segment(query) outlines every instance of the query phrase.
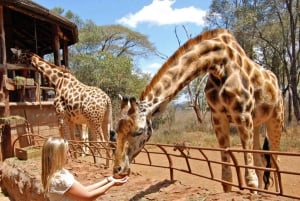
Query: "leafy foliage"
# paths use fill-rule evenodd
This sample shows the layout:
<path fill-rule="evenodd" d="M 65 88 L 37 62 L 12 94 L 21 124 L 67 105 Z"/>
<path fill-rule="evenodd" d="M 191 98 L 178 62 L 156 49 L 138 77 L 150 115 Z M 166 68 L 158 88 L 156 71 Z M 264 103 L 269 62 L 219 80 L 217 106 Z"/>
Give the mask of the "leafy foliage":
<path fill-rule="evenodd" d="M 97 54 L 97 52 L 108 52 L 112 54 L 117 57 L 124 56 L 132 58 L 141 57 L 146 57 L 150 54 L 153 54 L 155 51 L 153 44 L 149 42 L 147 36 L 137 32 L 131 30 L 123 26 L 119 25 L 111 25 L 99 26 L 90 20 L 88 20 L 79 31 L 79 42 L 75 46 L 76 53 L 86 53 Z"/>
<path fill-rule="evenodd" d="M 130 58 L 123 56 L 116 57 L 110 53 L 106 52 L 101 52 L 96 55 L 88 54 L 82 54 L 78 55 L 72 59 L 73 64 L 76 77 L 87 85 L 96 86 L 102 89 L 112 97 L 118 98 L 118 94 L 128 94 L 137 95 L 145 85 L 149 78 L 147 74 L 138 74 L 134 72 L 132 61 Z"/>

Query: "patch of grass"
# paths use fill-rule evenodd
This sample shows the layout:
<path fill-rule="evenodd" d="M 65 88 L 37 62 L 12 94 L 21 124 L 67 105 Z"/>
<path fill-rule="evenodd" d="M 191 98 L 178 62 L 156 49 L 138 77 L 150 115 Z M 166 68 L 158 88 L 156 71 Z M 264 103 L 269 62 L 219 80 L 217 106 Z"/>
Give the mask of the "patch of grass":
<path fill-rule="evenodd" d="M 214 147 L 218 147 L 217 140 L 211 124 L 210 114 L 207 114 L 202 123 L 197 122 L 195 114 L 193 110 L 177 110 L 175 113 L 175 118 L 171 123 L 170 121 L 164 124 L 159 126 L 159 128 L 155 129 L 153 135 L 150 140 L 151 143 L 156 143 L 171 144 L 183 142 L 189 142 L 191 146 Z M 285 132 L 282 132 L 280 151 L 300 151 L 300 125 L 296 124 L 288 125 Z M 231 136 L 230 135 L 231 146 L 241 146 L 240 136 L 233 125 L 230 130 Z M 262 128 L 261 133 L 265 132 Z M 261 140 L 261 147 L 263 143 Z M 263 137 L 260 139 L 263 140 Z"/>
<path fill-rule="evenodd" d="M 172 123 L 168 122 L 159 126 L 159 128 L 155 129 L 153 135 L 150 140 L 150 142 L 154 143 L 173 144 L 181 142 L 189 142 L 191 146 L 214 147 L 218 147 L 218 143 L 211 123 L 210 114 L 208 114 L 203 118 L 203 122 L 199 123 L 196 118 L 195 114 L 193 110 L 178 110 L 174 113 L 175 117 Z M 231 130 L 232 135 L 231 136 L 231 145 L 233 146 L 240 145 L 240 140 L 239 136 L 233 127 Z"/>
<path fill-rule="evenodd" d="M 288 127 L 287 127 L 285 131 L 285 132 L 282 133 L 280 148 L 281 151 L 299 151 L 300 147 L 300 126 L 296 125 L 292 125 Z"/>
<path fill-rule="evenodd" d="M 158 134 L 154 133 L 150 140 L 150 142 L 154 143 L 173 144 L 180 142 L 189 142 L 191 146 L 209 146 L 214 147 L 216 144 L 216 138 L 214 134 L 210 134 L 199 131 L 197 132 L 181 132 L 167 133 L 162 133 Z"/>

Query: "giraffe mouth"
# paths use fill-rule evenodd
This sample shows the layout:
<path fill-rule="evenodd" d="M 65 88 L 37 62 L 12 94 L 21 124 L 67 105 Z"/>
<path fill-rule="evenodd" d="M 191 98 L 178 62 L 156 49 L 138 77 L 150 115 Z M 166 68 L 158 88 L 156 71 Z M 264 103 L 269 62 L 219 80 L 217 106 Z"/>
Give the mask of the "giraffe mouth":
<path fill-rule="evenodd" d="M 117 179 L 121 179 L 127 176 L 130 176 L 131 170 L 129 169 L 127 169 L 125 173 L 124 171 L 121 173 L 116 173 L 112 176 Z"/>

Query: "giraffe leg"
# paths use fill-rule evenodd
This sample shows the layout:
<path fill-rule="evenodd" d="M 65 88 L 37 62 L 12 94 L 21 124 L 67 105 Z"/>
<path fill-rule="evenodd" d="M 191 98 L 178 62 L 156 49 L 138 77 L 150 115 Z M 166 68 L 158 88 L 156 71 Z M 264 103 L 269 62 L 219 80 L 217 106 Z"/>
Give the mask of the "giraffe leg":
<path fill-rule="evenodd" d="M 68 137 L 72 140 L 75 140 L 75 124 L 70 120 L 68 120 L 69 134 L 70 137 Z"/>
<path fill-rule="evenodd" d="M 282 129 L 283 124 L 282 119 L 278 118 L 276 118 L 269 120 L 266 124 L 267 129 L 267 133 L 269 140 L 270 151 L 278 151 L 280 146 L 280 142 Z M 273 160 L 271 160 L 271 168 L 276 167 Z M 277 156 L 278 155 L 272 155 L 272 156 L 275 160 L 276 163 L 278 161 Z M 269 185 L 268 179 L 267 181 L 266 182 L 265 189 L 268 189 Z M 276 181 L 277 177 L 275 176 L 274 178 L 276 183 Z M 265 178 L 267 179 L 269 178 Z"/>
<path fill-rule="evenodd" d="M 227 119 L 225 115 L 216 114 L 212 114 L 212 121 L 215 132 L 220 148 L 225 148 L 225 149 L 230 147 L 230 140 L 229 136 L 230 132 L 230 124 Z M 232 171 L 230 166 L 223 164 L 222 165 L 222 180 L 226 181 L 227 182 L 232 182 Z M 231 159 L 229 153 L 225 151 L 221 151 L 221 158 L 222 162 L 230 163 Z M 224 192 L 229 192 L 232 190 L 232 186 L 226 183 L 222 183 L 222 185 Z"/>
<path fill-rule="evenodd" d="M 102 137 L 103 139 L 101 140 L 105 141 L 109 141 L 110 137 L 110 124 L 109 122 L 104 120 L 102 123 L 101 127 L 102 129 L 102 134 L 103 132 Z"/>
<path fill-rule="evenodd" d="M 64 121 L 66 120 L 62 117 L 58 117 L 58 123 L 60 135 L 63 138 L 69 140 L 71 139 L 69 127 L 68 123 L 65 123 L 69 121 Z"/>
<path fill-rule="evenodd" d="M 261 150 L 260 139 L 260 134 L 259 132 L 260 126 L 256 126 L 258 127 L 254 127 L 253 145 L 253 149 L 256 150 Z M 254 165 L 257 167 L 265 167 L 265 163 L 263 158 L 263 154 L 254 153 L 253 157 L 254 159 Z M 256 169 L 256 173 L 258 178 L 258 188 L 262 188 L 263 178 L 264 171 Z"/>
<path fill-rule="evenodd" d="M 66 139 L 64 135 L 65 134 L 64 131 L 63 127 L 64 129 L 63 125 L 64 127 L 64 123 L 63 119 L 58 117 L 58 124 L 60 136 L 61 137 L 65 139 Z"/>
<path fill-rule="evenodd" d="M 89 132 L 88 125 L 86 124 L 82 124 L 82 133 L 81 140 L 84 141 L 88 146 L 89 144 Z M 85 145 L 84 150 L 85 151 L 83 152 L 88 153 L 88 149 Z"/>
<path fill-rule="evenodd" d="M 99 126 L 96 131 L 98 133 L 97 138 L 98 136 L 98 141 L 102 142 L 103 144 L 103 146 L 105 150 L 102 150 L 105 152 L 106 158 L 106 166 L 109 167 L 109 158 L 110 156 L 108 147 L 106 147 L 106 143 L 104 142 L 108 142 L 108 137 L 109 133 L 107 133 L 108 129 L 107 131 L 107 125 L 106 123 L 105 130 L 101 127 L 103 126 Z"/>
<path fill-rule="evenodd" d="M 82 156 L 84 156 L 89 153 L 89 150 L 87 146 L 89 145 L 89 140 L 88 129 L 88 125 L 86 124 L 82 124 L 78 125 L 78 128 L 80 136 L 79 137 L 77 136 L 78 141 L 82 141 L 84 143 L 82 149 Z"/>
<path fill-rule="evenodd" d="M 102 122 L 103 141 L 105 141 L 103 142 L 109 142 L 104 145 L 105 146 L 106 154 L 106 166 L 109 167 L 109 163 L 110 161 L 109 159 L 111 158 L 110 149 L 110 144 L 107 144 L 109 143 L 110 138 L 110 134 L 111 126 L 108 118 L 107 111 Z"/>
<path fill-rule="evenodd" d="M 237 128 L 239 132 L 242 145 L 243 149 L 246 150 L 253 150 L 253 124 L 252 119 L 250 114 L 244 113 L 240 118 L 242 123 Z M 257 188 L 258 186 L 258 178 L 256 174 L 255 169 L 250 168 L 246 168 L 245 171 L 245 177 L 246 183 L 249 187 L 253 187 Z M 245 165 L 250 166 L 254 166 L 254 163 L 253 154 L 245 151 L 244 156 Z"/>
<path fill-rule="evenodd" d="M 97 154 L 100 154 L 100 156 L 97 156 L 96 159 L 96 163 L 99 163 L 99 157 L 102 157 L 104 151 L 105 152 L 107 151 L 103 150 L 103 142 L 104 140 L 102 136 L 103 136 L 103 132 L 101 126 L 92 125 L 90 126 L 91 130 L 91 136 L 90 134 L 91 141 L 101 142 L 99 143 L 101 143 L 100 147 L 101 146 L 100 152 Z M 95 150 L 94 153 L 96 153 Z"/>
<path fill-rule="evenodd" d="M 81 124 L 81 133 L 80 140 L 86 142 L 88 142 L 89 139 L 88 126 L 87 124 Z"/>
<path fill-rule="evenodd" d="M 91 132 L 90 133 L 90 140 L 93 141 L 100 141 L 100 138 L 98 133 L 101 129 L 101 133 L 102 133 L 102 129 L 99 125 L 98 128 L 96 126 L 92 125 L 90 125 Z"/>

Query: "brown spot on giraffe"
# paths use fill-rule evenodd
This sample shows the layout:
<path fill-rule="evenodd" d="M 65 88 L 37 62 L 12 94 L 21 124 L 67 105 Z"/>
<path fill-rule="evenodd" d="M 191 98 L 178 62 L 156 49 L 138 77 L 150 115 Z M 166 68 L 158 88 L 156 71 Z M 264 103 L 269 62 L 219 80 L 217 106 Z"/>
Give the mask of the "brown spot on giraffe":
<path fill-rule="evenodd" d="M 117 128 L 118 138 L 113 173 L 118 177 L 126 175 L 130 172 L 130 164 L 134 158 L 141 150 L 148 139 L 152 132 L 150 121 L 157 111 L 163 112 L 168 102 L 184 87 L 192 80 L 205 73 L 209 74 L 205 91 L 208 103 L 211 107 L 212 121 L 217 139 L 220 147 L 225 148 L 230 148 L 230 123 L 234 123 L 239 132 L 243 149 L 250 150 L 254 147 L 260 147 L 258 142 L 253 137 L 259 135 L 256 128 L 265 123 L 270 143 L 271 150 L 278 150 L 283 124 L 283 101 L 276 77 L 272 72 L 262 68 L 248 57 L 238 43 L 233 35 L 229 30 L 222 29 L 218 29 L 205 32 L 188 41 L 182 46 L 165 62 L 142 92 L 138 101 L 133 105 L 129 103 L 129 107 L 135 107 L 134 112 L 126 115 L 122 117 Z M 262 187 L 262 177 L 258 178 L 254 169 L 247 168 L 245 172 L 245 179 L 248 186 L 255 187 Z M 227 165 L 222 165 L 222 179 L 228 182 L 232 181 L 232 177 L 231 168 Z M 254 161 L 253 154 L 247 152 L 244 157 L 246 166 L 254 166 Z M 229 162 L 230 158 L 229 153 L 225 151 L 221 153 L 222 161 Z M 231 186 L 227 183 L 223 183 L 223 188 L 226 192 L 231 190 Z M 255 164 L 263 166 L 258 160 Z M 170 84 L 162 83 L 162 82 L 170 81 Z"/>

